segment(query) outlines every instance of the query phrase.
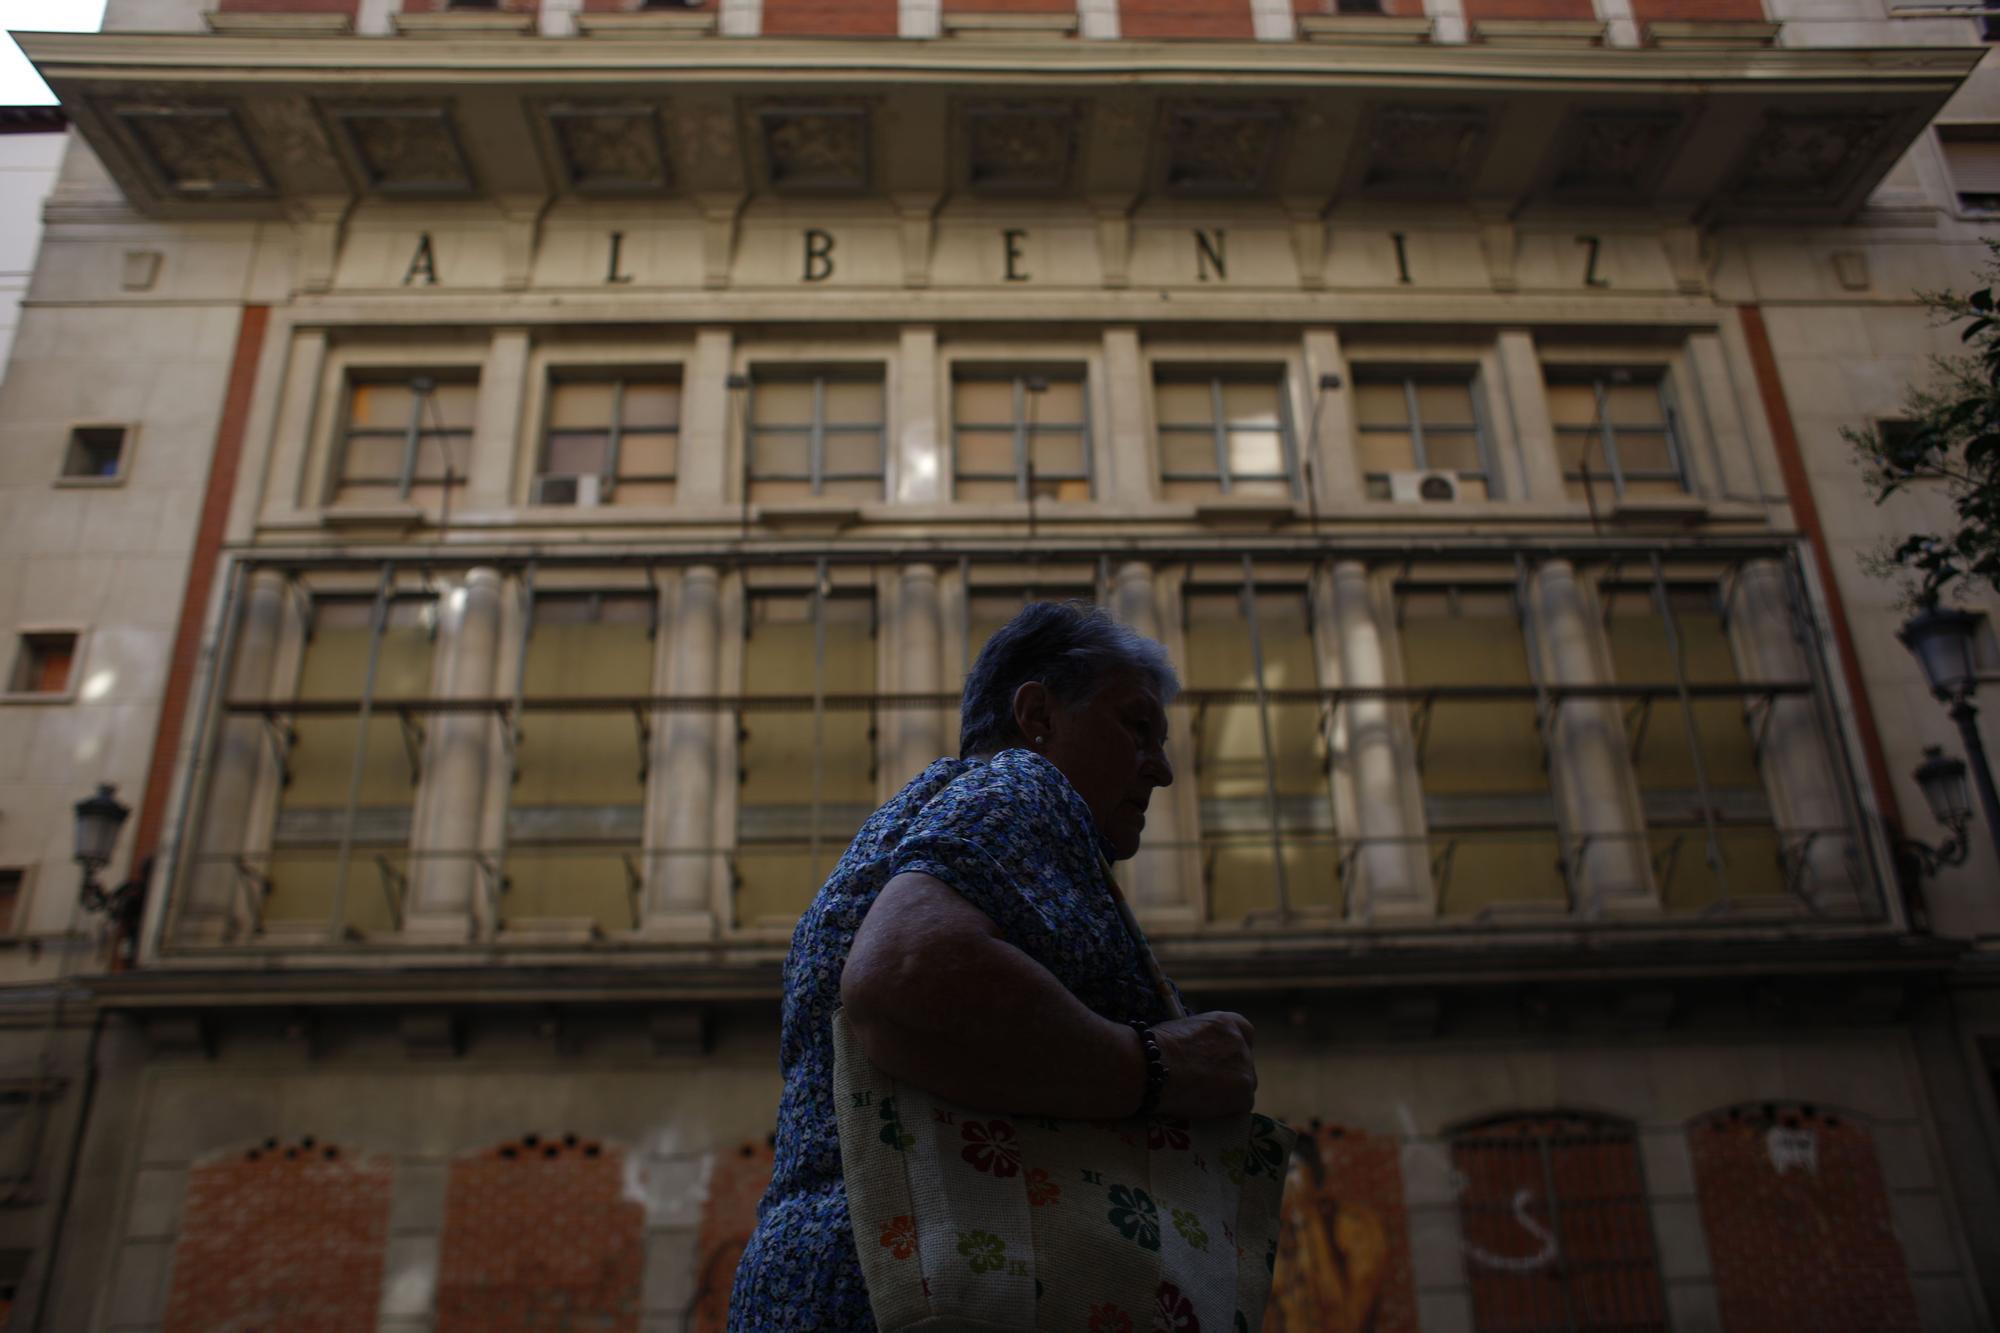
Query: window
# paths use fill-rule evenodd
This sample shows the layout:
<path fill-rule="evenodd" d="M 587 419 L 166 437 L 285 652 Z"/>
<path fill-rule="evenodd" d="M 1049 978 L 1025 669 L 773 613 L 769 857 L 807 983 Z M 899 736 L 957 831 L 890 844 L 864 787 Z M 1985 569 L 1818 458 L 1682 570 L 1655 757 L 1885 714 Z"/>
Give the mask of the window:
<path fill-rule="evenodd" d="M 617 593 L 537 594 L 522 681 L 524 700 L 514 787 L 508 813 L 510 886 L 503 903 L 506 919 L 588 919 L 602 930 L 633 929 L 636 890 L 644 883 L 640 855 L 647 757 L 644 727 L 658 723 L 651 713 L 638 718 L 630 706 L 606 707 L 602 700 L 647 697 L 652 691 L 656 602 L 648 596 Z"/>
<path fill-rule="evenodd" d="M 1426 493 L 1402 494 L 1395 473 L 1437 470 L 1453 473 L 1458 481 L 1457 498 L 1486 499 L 1494 491 L 1472 374 L 1467 371 L 1441 370 L 1404 373 L 1356 369 L 1355 410 L 1361 466 L 1368 496 L 1375 499 L 1433 498 Z"/>
<path fill-rule="evenodd" d="M 954 494 L 960 500 L 1056 499 L 1085 500 L 1091 496 L 1089 424 L 1085 384 L 1080 371 L 1021 372 L 960 367 L 953 382 Z"/>
<path fill-rule="evenodd" d="M 19 637 L 9 688 L 10 692 L 19 694 L 60 696 L 69 693 L 79 635 L 66 631 L 23 632 Z"/>
<path fill-rule="evenodd" d="M 879 367 L 815 371 L 757 370 L 752 378 L 746 471 L 750 498 L 772 500 L 828 495 L 880 500 L 884 491 L 885 427 L 884 379 Z"/>
<path fill-rule="evenodd" d="M 1535 678 L 1513 590 L 1508 585 L 1403 583 L 1396 590 L 1405 684 L 1412 688 L 1439 687 L 1437 694 L 1420 694 L 1408 703 L 1440 914 L 1458 917 L 1508 903 L 1568 904 L 1561 869 L 1561 847 L 1547 778 L 1543 740 L 1532 689 Z M 1462 687 L 1512 687 L 1510 696 L 1467 694 Z"/>
<path fill-rule="evenodd" d="M 1155 372 L 1155 406 L 1163 493 L 1170 498 L 1191 498 L 1219 494 L 1290 498 L 1295 494 L 1296 459 L 1280 371 L 1251 369 L 1226 372 L 1164 367 Z"/>
<path fill-rule="evenodd" d="M 408 501 L 440 510 L 450 489 L 465 484 L 478 386 L 473 380 L 432 377 L 384 378 L 369 376 L 350 383 L 333 500 L 335 504 L 380 505 Z"/>
<path fill-rule="evenodd" d="M 1201 856 L 1211 918 L 1233 924 L 1278 907 L 1277 881 L 1283 875 L 1286 904 L 1292 908 L 1340 908 L 1324 738 L 1320 724 L 1317 657 L 1305 588 L 1258 585 L 1248 597 L 1243 587 L 1190 588 L 1184 596 L 1187 704 L 1201 821 Z M 1248 630 L 1254 614 L 1256 640 Z"/>
<path fill-rule="evenodd" d="M 1938 134 L 1952 188 L 1961 212 L 1983 214 L 2000 212 L 2000 124 L 1950 124 L 1938 126 Z M 1983 23 L 1992 24 L 1995 19 L 1986 19 Z"/>
<path fill-rule="evenodd" d="M 448 716 L 393 707 L 395 700 L 422 700 L 431 694 L 436 597 L 414 592 L 393 597 L 383 607 L 377 646 L 377 601 L 364 595 L 315 594 L 311 604 L 310 627 L 293 697 L 317 706 L 289 717 L 274 715 L 269 731 L 283 764 L 262 919 L 265 923 L 292 921 L 330 924 L 336 885 L 342 880 L 342 831 L 350 832 L 344 903 L 348 926 L 385 931 L 393 925 L 410 869 L 407 855 L 424 735 Z M 364 729 L 360 705 L 373 657 L 374 701 Z M 452 848 L 442 855 L 475 856 L 476 848 Z M 235 849 L 211 848 L 219 856 Z"/>
<path fill-rule="evenodd" d="M 117 478 L 121 472 L 127 429 L 122 426 L 78 426 L 72 428 L 63 460 L 61 475 L 66 479 L 108 480 Z"/>
<path fill-rule="evenodd" d="M 533 503 L 551 505 L 666 505 L 674 500 L 678 453 L 681 398 L 679 383 L 667 379 L 622 376 L 602 379 L 563 379 L 551 383 L 542 466 L 530 498 Z"/>
<path fill-rule="evenodd" d="M 18 868 L 0 868 L 0 936 L 12 936 L 18 932 L 25 888 L 26 871 Z"/>
<path fill-rule="evenodd" d="M 1570 497 L 1595 502 L 1601 498 L 1684 495 L 1688 489 L 1675 417 L 1664 380 L 1654 372 L 1622 370 L 1549 372 L 1547 394 L 1559 458 Z"/>
<path fill-rule="evenodd" d="M 1462 1129 L 1452 1136 L 1452 1158 L 1461 1184 L 1458 1207 L 1472 1299 L 1474 1327 L 1482 1333 L 1542 1329 L 1582 1333 L 1667 1333 L 1668 1321 L 1636 1132 L 1627 1123 L 1600 1116 L 1558 1112 L 1497 1117 Z"/>
<path fill-rule="evenodd" d="M 875 716 L 868 699 L 877 690 L 874 599 L 861 589 L 827 593 L 759 589 L 747 600 L 742 691 L 747 700 L 740 727 L 736 918 L 739 926 L 754 927 L 794 922 L 876 804 Z"/>

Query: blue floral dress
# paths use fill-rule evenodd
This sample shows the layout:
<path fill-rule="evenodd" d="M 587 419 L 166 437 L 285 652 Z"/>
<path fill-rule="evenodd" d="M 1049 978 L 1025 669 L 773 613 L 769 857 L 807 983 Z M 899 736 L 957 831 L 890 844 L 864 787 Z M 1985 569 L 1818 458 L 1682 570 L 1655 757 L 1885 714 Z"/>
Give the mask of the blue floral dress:
<path fill-rule="evenodd" d="M 883 885 L 900 872 L 924 872 L 949 884 L 996 923 L 1006 940 L 1044 966 L 1092 1010 L 1115 1021 L 1165 1018 L 1134 943 L 1120 919 L 1102 868 L 1110 853 L 1087 806 L 1055 765 L 1031 751 L 1014 748 L 987 761 L 944 759 L 933 763 L 865 823 L 797 926 L 785 971 L 780 1057 L 784 1083 L 778 1114 L 774 1173 L 736 1275 L 728 1320 L 733 1333 L 802 1328 L 837 1333 L 875 1329 L 848 1215 L 833 1098 L 832 1012 L 839 1006 L 840 978 L 856 932 Z"/>

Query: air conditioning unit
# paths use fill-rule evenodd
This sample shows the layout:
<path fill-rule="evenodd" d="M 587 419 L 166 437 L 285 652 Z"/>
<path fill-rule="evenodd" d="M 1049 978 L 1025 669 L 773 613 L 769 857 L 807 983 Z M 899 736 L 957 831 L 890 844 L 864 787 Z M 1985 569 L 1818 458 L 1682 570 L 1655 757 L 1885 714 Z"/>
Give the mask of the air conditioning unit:
<path fill-rule="evenodd" d="M 1455 501 L 1461 498 L 1459 480 L 1453 472 L 1436 470 L 1408 470 L 1389 473 L 1390 499 L 1405 503 Z"/>
<path fill-rule="evenodd" d="M 555 506 L 594 507 L 600 503 L 601 479 L 597 474 L 540 474 L 534 480 L 531 492 L 531 504 Z"/>

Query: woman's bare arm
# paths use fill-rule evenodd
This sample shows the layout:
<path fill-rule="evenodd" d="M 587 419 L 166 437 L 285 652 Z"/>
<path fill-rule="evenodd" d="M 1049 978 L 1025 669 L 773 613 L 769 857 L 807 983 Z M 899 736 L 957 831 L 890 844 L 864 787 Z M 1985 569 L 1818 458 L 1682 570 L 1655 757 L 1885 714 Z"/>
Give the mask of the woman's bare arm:
<path fill-rule="evenodd" d="M 1093 1013 L 1042 966 L 1003 939 L 994 922 L 939 879 L 908 872 L 891 880 L 871 907 L 849 953 L 840 987 L 847 1018 L 869 1060 L 888 1074 L 954 1102 L 982 1109 L 1083 1118 L 1110 1118 L 1132 1114 L 1144 1088 L 1144 1059 L 1132 1030 Z M 1238 1015 L 1213 1012 L 1155 1026 L 1171 1072 L 1161 1112 L 1205 1117 L 1249 1109 L 1255 1088 L 1248 1022 Z"/>

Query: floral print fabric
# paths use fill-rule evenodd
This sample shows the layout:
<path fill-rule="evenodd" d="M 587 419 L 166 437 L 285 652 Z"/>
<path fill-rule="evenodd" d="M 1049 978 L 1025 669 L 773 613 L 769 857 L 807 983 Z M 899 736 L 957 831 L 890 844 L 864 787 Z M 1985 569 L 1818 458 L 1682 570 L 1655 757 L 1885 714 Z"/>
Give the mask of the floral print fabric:
<path fill-rule="evenodd" d="M 840 976 L 855 935 L 883 885 L 904 871 L 925 872 L 947 883 L 994 921 L 1007 941 L 1043 965 L 1092 1010 L 1114 1021 L 1166 1018 L 1115 907 L 1103 868 L 1108 850 L 1084 802 L 1054 765 L 1030 751 L 1014 748 L 987 761 L 943 759 L 930 766 L 867 820 L 798 924 L 785 970 L 780 1053 L 783 1077 L 772 1182 L 759 1208 L 759 1221 L 737 1269 L 728 1326 L 737 1333 L 799 1328 L 841 1333 L 875 1328 L 848 1212 L 833 1095 L 832 1013 L 839 1007 Z M 964 1161 L 997 1176 L 1019 1172 L 1019 1151 L 1005 1122 L 995 1120 L 963 1144 Z M 909 1137 L 890 1100 L 880 1107 L 882 1143 L 892 1145 Z M 999 1261 L 984 1238 L 967 1237 L 967 1259 Z"/>

